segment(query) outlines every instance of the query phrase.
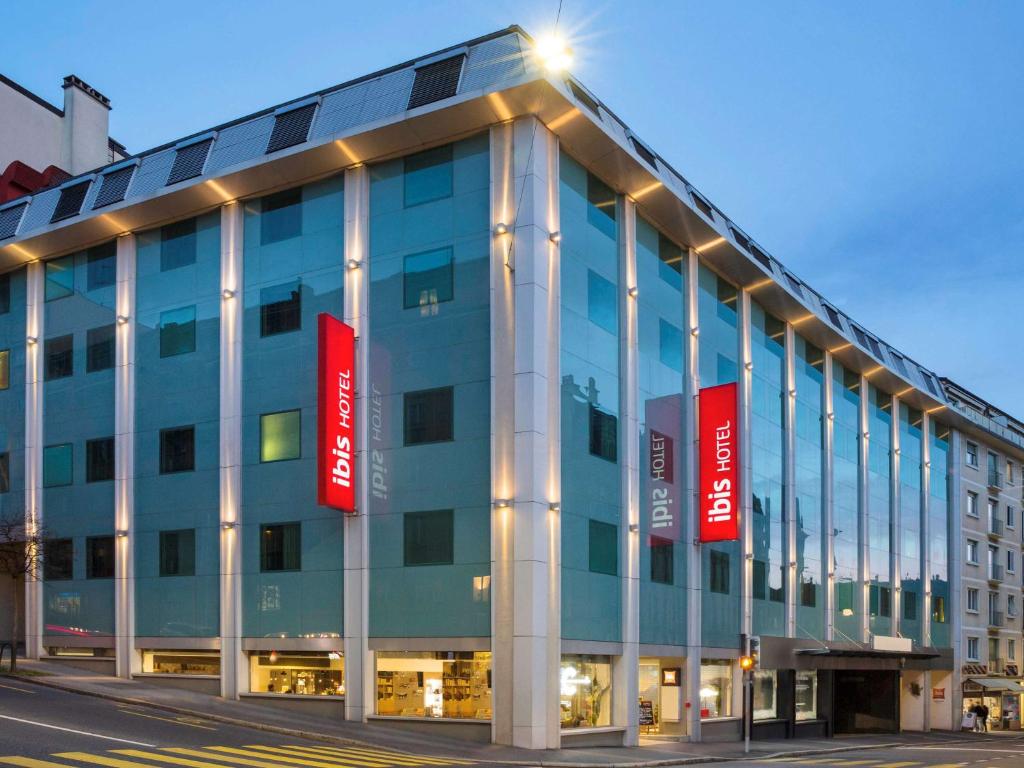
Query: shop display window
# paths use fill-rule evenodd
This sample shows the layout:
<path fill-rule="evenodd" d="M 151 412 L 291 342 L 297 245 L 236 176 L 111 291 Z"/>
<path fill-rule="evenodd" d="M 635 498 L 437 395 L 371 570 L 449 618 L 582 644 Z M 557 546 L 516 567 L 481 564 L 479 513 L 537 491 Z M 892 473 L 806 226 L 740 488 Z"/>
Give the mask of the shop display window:
<path fill-rule="evenodd" d="M 382 716 L 490 720 L 492 715 L 491 652 L 380 652 L 376 654 L 377 682 L 377 714 Z"/>
<path fill-rule="evenodd" d="M 343 696 L 345 692 L 343 656 L 338 652 L 312 652 L 280 653 L 272 651 L 250 654 L 250 692 L 290 695 L 324 696 L 331 695 Z"/>
<path fill-rule="evenodd" d="M 609 725 L 612 704 L 611 691 L 611 662 L 608 656 L 582 656 L 564 655 L 561 660 L 560 679 L 560 697 L 561 727 L 566 728 L 597 727 Z"/>
<path fill-rule="evenodd" d="M 142 672 L 148 674 L 193 675 L 220 676 L 220 652 L 159 650 L 157 651 L 143 651 Z"/>
<path fill-rule="evenodd" d="M 778 713 L 777 702 L 777 670 L 758 670 L 753 673 L 753 720 L 775 719 Z"/>
<path fill-rule="evenodd" d="M 701 660 L 701 681 L 699 693 L 700 701 L 700 713 L 701 719 L 711 719 L 731 716 L 732 694 L 732 674 L 731 663 L 727 661 L 715 661 Z"/>
<path fill-rule="evenodd" d="M 795 697 L 796 721 L 817 719 L 817 673 L 813 671 L 797 671 L 795 681 Z"/>

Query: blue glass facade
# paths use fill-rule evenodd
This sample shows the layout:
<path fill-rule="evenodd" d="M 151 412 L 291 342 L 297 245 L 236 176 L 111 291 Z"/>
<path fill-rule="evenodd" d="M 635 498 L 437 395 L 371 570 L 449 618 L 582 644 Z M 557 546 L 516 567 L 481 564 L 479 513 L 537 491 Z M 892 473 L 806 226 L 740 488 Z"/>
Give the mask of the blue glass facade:
<path fill-rule="evenodd" d="M 869 584 L 869 629 L 873 634 L 892 635 L 892 588 L 891 569 L 893 518 L 891 479 L 892 441 L 892 397 L 869 384 L 867 388 L 867 422 L 866 426 L 868 449 L 867 563 Z"/>
<path fill-rule="evenodd" d="M 860 377 L 833 360 L 832 369 L 833 435 L 833 469 L 832 488 L 833 522 L 834 626 L 836 635 L 849 641 L 860 641 L 864 586 L 860 569 L 862 560 L 859 518 L 861 456 L 860 398 L 861 394 Z"/>
<path fill-rule="evenodd" d="M 950 429 L 946 426 L 931 419 L 928 432 L 929 458 L 928 545 L 931 587 L 931 644 L 937 647 L 947 647 L 951 646 L 950 579 L 950 549 L 956 516 L 950 502 L 949 481 L 950 455 Z"/>
<path fill-rule="evenodd" d="M 25 507 L 25 421 L 24 414 L 25 394 L 26 270 L 22 268 L 0 276 L 0 355 L 6 354 L 6 387 L 0 389 L 0 447 L 0 489 L 0 516 L 20 515 Z"/>
<path fill-rule="evenodd" d="M 823 501 L 824 426 L 823 407 L 825 388 L 823 351 L 799 336 L 794 336 L 794 382 L 796 393 L 794 405 L 794 474 L 797 578 L 796 611 L 796 635 L 822 640 L 825 636 L 824 552 L 825 512 Z"/>
<path fill-rule="evenodd" d="M 911 638 L 917 643 L 921 642 L 922 617 L 925 588 L 923 578 L 921 497 L 922 443 L 923 418 L 921 412 L 900 403 L 899 408 L 899 514 L 898 523 L 900 534 L 900 612 L 899 631 L 902 636 Z"/>

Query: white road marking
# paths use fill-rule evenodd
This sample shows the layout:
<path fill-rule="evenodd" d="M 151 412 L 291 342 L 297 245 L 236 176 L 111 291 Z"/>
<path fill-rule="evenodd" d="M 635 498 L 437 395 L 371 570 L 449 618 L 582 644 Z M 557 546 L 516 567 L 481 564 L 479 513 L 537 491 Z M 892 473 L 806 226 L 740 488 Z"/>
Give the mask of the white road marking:
<path fill-rule="evenodd" d="M 120 738 L 107 736 L 79 730 L 23 719 L 5 715 L 0 715 L 0 719 L 8 720 L 22 723 L 76 734 L 101 739 L 147 747 L 155 747 L 156 745 Z"/>

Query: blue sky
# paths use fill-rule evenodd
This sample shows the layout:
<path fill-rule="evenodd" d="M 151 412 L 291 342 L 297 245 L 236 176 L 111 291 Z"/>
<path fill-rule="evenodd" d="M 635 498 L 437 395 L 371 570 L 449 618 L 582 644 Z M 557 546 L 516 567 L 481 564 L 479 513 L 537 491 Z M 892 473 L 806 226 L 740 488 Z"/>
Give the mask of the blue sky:
<path fill-rule="evenodd" d="M 1024 338 L 1018 302 L 1024 292 L 1024 89 L 1023 3 L 1012 0 L 864 2 L 653 0 L 606 2 L 563 1 L 562 28 L 572 35 L 577 57 L 573 72 L 635 130 L 782 262 L 853 317 L 915 359 L 1024 419 Z M 180 2 L 173 3 L 103 2 L 3 3 L 0 28 L 18 30 L 6 36 L 2 73 L 59 105 L 61 77 L 74 72 L 113 99 L 112 135 L 135 151 L 516 22 L 535 34 L 553 24 L 558 0 L 411 2 Z"/>

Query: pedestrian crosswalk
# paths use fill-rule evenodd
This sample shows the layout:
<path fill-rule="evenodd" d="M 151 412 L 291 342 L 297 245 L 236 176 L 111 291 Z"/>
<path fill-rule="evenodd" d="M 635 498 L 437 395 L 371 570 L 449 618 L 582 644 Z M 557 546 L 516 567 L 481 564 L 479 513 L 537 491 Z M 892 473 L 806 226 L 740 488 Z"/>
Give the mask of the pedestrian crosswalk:
<path fill-rule="evenodd" d="M 882 759 L 848 759 L 824 757 L 805 758 L 805 759 L 787 757 L 767 759 L 763 762 L 805 766 L 819 766 L 825 768 L 960 768 L 968 764 L 966 762 L 944 763 L 928 763 L 924 761 L 894 761 Z"/>
<path fill-rule="evenodd" d="M 414 754 L 365 746 L 332 746 L 270 745 L 212 746 L 170 747 L 146 749 L 118 749 L 100 753 L 74 751 L 53 753 L 46 759 L 21 756 L 0 756 L 0 766 L 14 766 L 18 768 L 146 768 L 440 768 L 446 766 L 470 765 L 473 761 Z"/>

